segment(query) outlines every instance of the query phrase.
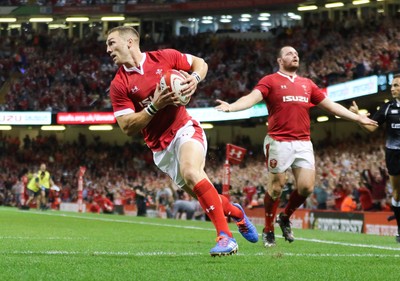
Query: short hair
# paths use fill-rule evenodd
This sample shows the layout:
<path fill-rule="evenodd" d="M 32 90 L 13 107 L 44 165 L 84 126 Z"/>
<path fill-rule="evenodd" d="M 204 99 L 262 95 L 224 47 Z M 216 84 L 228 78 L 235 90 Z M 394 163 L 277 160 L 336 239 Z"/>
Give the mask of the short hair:
<path fill-rule="evenodd" d="M 277 56 L 277 58 L 281 58 L 282 57 L 282 53 L 283 49 L 289 47 L 290 48 L 294 48 L 292 46 L 286 45 L 287 46 L 283 46 L 283 47 L 279 49 Z"/>
<path fill-rule="evenodd" d="M 398 74 L 394 74 L 393 79 L 400 78 L 400 73 L 396 73 Z"/>
<path fill-rule="evenodd" d="M 131 35 L 137 38 L 138 42 L 140 38 L 139 32 L 134 28 L 130 26 L 118 26 L 113 28 L 112 28 L 107 32 L 107 36 L 112 33 L 114 32 L 118 32 L 119 34 L 123 36 L 126 35 Z"/>

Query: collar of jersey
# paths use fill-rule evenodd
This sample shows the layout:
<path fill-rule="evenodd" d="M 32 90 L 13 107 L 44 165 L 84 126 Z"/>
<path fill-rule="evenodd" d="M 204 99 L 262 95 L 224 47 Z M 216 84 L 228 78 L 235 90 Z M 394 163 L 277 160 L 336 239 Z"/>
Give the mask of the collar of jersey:
<path fill-rule="evenodd" d="M 277 73 L 282 76 L 287 78 L 288 79 L 292 82 L 294 82 L 294 81 L 297 76 L 296 74 L 292 76 L 287 75 L 279 71 Z"/>
<path fill-rule="evenodd" d="M 136 72 L 143 75 L 144 74 L 143 65 L 145 61 L 146 57 L 146 53 L 142 53 L 142 59 L 140 63 L 140 68 L 134 67 L 136 66 L 129 68 L 127 68 L 124 64 L 123 66 L 126 72 Z"/>

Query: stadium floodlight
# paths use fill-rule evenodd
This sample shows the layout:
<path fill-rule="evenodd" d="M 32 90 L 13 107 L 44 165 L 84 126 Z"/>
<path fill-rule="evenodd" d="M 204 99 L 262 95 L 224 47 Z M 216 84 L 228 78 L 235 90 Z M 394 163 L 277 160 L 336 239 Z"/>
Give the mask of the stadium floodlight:
<path fill-rule="evenodd" d="M 222 15 L 220 21 L 220 22 L 225 23 L 230 23 L 232 18 L 232 16 L 230 15 Z"/>
<path fill-rule="evenodd" d="M 8 26 L 8 30 L 13 29 L 17 29 L 21 28 L 21 24 L 9 24 Z"/>
<path fill-rule="evenodd" d="M 320 122 L 325 122 L 329 120 L 329 117 L 327 116 L 319 116 L 318 118 L 317 116 L 317 121 Z"/>
<path fill-rule="evenodd" d="M 89 21 L 89 17 L 68 17 L 64 20 L 66 20 L 66 22 L 85 22 Z"/>
<path fill-rule="evenodd" d="M 41 126 L 41 130 L 44 131 L 63 131 L 67 128 L 65 126 L 61 125 L 50 125 L 46 126 Z"/>
<path fill-rule="evenodd" d="M 128 23 L 124 23 L 123 26 L 140 26 L 140 23 L 138 22 L 132 22 Z"/>
<path fill-rule="evenodd" d="M 48 27 L 50 29 L 56 29 L 60 28 L 62 29 L 66 29 L 69 27 L 64 24 L 49 24 Z"/>
<path fill-rule="evenodd" d="M 111 125 L 92 125 L 87 128 L 91 131 L 109 131 L 113 130 L 113 126 Z"/>
<path fill-rule="evenodd" d="M 125 19 L 125 17 L 123 16 L 104 16 L 106 17 L 101 17 L 101 21 L 124 21 Z"/>
<path fill-rule="evenodd" d="M 333 3 L 329 3 L 325 4 L 325 8 L 330 8 L 343 7 L 344 5 L 344 3 L 342 2 L 331 2 Z"/>
<path fill-rule="evenodd" d="M 45 22 L 52 22 L 53 20 L 53 18 L 51 17 L 40 17 L 38 18 L 31 18 L 30 17 L 29 22 L 40 22 L 38 23 Z"/>
<path fill-rule="evenodd" d="M 297 7 L 297 10 L 300 11 L 304 11 L 317 10 L 318 8 L 318 6 L 314 5 L 309 5 L 305 6 L 301 6 Z"/>
<path fill-rule="evenodd" d="M 9 125 L 0 125 L 0 130 L 12 130 L 12 127 Z"/>
<path fill-rule="evenodd" d="M 202 123 L 200 124 L 203 129 L 210 129 L 214 128 L 213 124 L 209 123 Z"/>
<path fill-rule="evenodd" d="M 354 5 L 358 5 L 370 3 L 370 0 L 356 0 L 351 3 Z"/>
<path fill-rule="evenodd" d="M 3 23 L 9 23 L 16 22 L 17 20 L 17 18 L 0 18 L 0 22 Z"/>
<path fill-rule="evenodd" d="M 272 15 L 269 13 L 260 13 L 259 16 L 262 17 L 269 17 Z"/>

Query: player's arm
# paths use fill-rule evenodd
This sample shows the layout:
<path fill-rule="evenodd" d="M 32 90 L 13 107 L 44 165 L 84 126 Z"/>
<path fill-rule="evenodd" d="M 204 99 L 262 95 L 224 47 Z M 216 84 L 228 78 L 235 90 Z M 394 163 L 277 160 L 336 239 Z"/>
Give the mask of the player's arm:
<path fill-rule="evenodd" d="M 374 120 L 368 118 L 368 115 L 354 113 L 347 109 L 343 106 L 338 103 L 334 102 L 328 98 L 323 99 L 318 105 L 319 107 L 331 113 L 344 119 L 356 122 L 362 126 L 378 127 L 378 123 Z"/>
<path fill-rule="evenodd" d="M 232 112 L 244 110 L 250 108 L 254 105 L 263 100 L 262 94 L 259 90 L 255 89 L 247 95 L 243 96 L 233 103 L 230 104 L 224 101 L 217 99 L 216 101 L 220 104 L 214 108 L 218 109 L 217 110 L 225 112 Z"/>
<path fill-rule="evenodd" d="M 158 111 L 168 105 L 176 103 L 177 98 L 172 91 L 171 93 L 167 88 L 163 92 L 158 84 L 157 84 L 152 101 L 149 105 L 142 110 L 138 112 L 133 112 L 125 114 L 121 116 L 116 117 L 117 122 L 122 131 L 126 134 L 130 136 L 134 135 L 138 133 L 147 126 Z"/>
<path fill-rule="evenodd" d="M 152 120 L 153 116 L 153 115 L 148 114 L 145 110 L 141 110 L 143 111 L 130 113 L 117 117 L 116 118 L 117 122 L 122 131 L 126 134 L 130 136 L 134 135 L 138 133 L 144 128 L 146 127 L 148 123 Z"/>
<path fill-rule="evenodd" d="M 354 100 L 352 103 L 352 106 L 350 106 L 349 110 L 354 113 L 358 115 L 360 115 L 358 106 Z M 367 125 L 362 125 L 360 124 L 361 127 L 366 130 L 370 132 L 373 132 L 379 127 Z"/>
<path fill-rule="evenodd" d="M 191 74 L 188 73 L 184 71 L 180 71 L 186 78 L 186 79 L 183 83 L 187 84 L 187 88 L 185 88 L 182 92 L 182 94 L 188 96 L 192 96 L 195 92 L 197 88 L 197 84 L 201 82 L 206 76 L 208 71 L 208 64 L 202 58 L 198 57 L 192 55 L 192 63 L 190 71 L 191 71 Z"/>

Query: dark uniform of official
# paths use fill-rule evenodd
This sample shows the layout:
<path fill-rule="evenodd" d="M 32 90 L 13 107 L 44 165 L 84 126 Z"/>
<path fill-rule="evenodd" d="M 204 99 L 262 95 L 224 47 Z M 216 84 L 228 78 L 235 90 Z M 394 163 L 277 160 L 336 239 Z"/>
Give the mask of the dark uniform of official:
<path fill-rule="evenodd" d="M 386 164 L 389 174 L 393 176 L 400 175 L 400 104 L 395 99 L 393 101 L 386 103 L 373 115 L 372 119 L 378 122 L 379 126 L 386 122 Z"/>

